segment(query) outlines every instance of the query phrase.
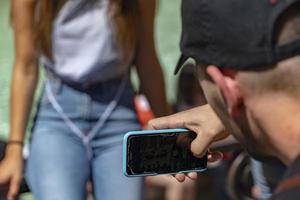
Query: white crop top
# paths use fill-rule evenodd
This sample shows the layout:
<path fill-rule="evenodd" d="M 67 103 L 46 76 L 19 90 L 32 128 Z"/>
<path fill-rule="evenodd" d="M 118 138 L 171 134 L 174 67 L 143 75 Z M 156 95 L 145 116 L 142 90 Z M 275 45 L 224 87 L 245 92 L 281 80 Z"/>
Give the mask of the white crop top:
<path fill-rule="evenodd" d="M 68 0 L 63 6 L 53 24 L 52 41 L 52 45 L 53 59 L 51 60 L 45 56 L 41 56 L 41 61 L 44 66 L 58 77 L 67 82 L 71 82 L 79 84 L 91 84 L 96 82 L 109 80 L 121 76 L 128 68 L 131 63 L 123 64 L 122 65 L 120 53 L 117 47 L 115 34 L 113 31 L 112 25 L 107 14 L 109 0 L 97 0 L 93 1 L 81 0 Z"/>

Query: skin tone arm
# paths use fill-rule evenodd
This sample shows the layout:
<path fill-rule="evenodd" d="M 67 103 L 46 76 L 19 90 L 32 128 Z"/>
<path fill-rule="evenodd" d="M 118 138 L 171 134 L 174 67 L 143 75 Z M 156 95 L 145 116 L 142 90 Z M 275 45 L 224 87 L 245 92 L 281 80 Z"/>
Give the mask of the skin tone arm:
<path fill-rule="evenodd" d="M 151 129 L 186 128 L 194 131 L 197 135 L 196 139 L 192 141 L 191 146 L 191 150 L 196 157 L 202 157 L 208 149 L 211 143 L 223 139 L 228 136 L 222 123 L 213 110 L 207 103 L 206 105 L 197 107 L 186 111 L 181 112 L 165 117 L 158 118 L 150 121 L 147 128 Z M 208 156 L 208 161 L 213 162 L 221 158 L 222 154 L 218 152 L 210 152 Z M 185 174 L 176 174 L 176 179 L 181 182 L 185 180 Z M 189 172 L 188 177 L 192 179 L 196 179 L 198 174 Z"/>
<path fill-rule="evenodd" d="M 34 0 L 12 0 L 12 5 L 13 23 L 15 42 L 15 61 L 13 70 L 11 92 L 10 124 L 10 130 L 9 141 L 23 141 L 29 116 L 38 79 L 38 72 L 37 55 L 35 42 L 35 35 L 33 27 Z M 8 185 L 8 192 L 7 196 L 8 200 L 16 199 L 15 198 L 18 192 L 23 170 L 22 146 L 14 143 L 7 146 L 4 159 L 0 164 L 0 185 Z"/>
<path fill-rule="evenodd" d="M 163 73 L 156 54 L 154 42 L 154 20 L 155 16 L 156 0 L 140 0 L 141 16 L 141 24 L 137 50 L 136 65 L 137 70 L 141 85 L 141 91 L 145 94 L 148 99 L 155 116 L 160 117 L 171 113 L 171 110 L 167 103 L 165 91 L 165 85 L 164 80 Z"/>

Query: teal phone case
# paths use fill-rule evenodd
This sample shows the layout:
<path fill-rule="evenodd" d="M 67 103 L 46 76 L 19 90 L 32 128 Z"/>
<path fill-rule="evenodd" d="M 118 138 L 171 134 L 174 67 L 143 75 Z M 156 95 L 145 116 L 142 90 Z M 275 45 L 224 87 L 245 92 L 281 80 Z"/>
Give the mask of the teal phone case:
<path fill-rule="evenodd" d="M 141 177 L 148 176 L 163 175 L 165 174 L 149 173 L 142 174 L 136 175 L 131 175 L 127 174 L 126 167 L 127 169 L 127 145 L 128 139 L 130 136 L 137 135 L 156 134 L 167 133 L 182 133 L 190 131 L 191 130 L 185 129 L 162 129 L 160 130 L 148 130 L 132 131 L 128 132 L 124 135 L 123 144 L 123 174 L 128 177 Z M 199 172 L 201 172 L 207 170 L 202 168 L 198 170 L 191 170 L 177 172 L 180 173 Z M 174 173 L 169 173 L 172 174 L 176 174 Z"/>

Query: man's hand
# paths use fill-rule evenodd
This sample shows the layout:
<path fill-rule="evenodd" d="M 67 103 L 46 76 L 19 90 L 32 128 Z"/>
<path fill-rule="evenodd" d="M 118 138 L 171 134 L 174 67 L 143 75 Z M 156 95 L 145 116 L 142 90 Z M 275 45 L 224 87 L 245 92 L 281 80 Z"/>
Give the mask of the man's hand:
<path fill-rule="evenodd" d="M 148 129 L 161 129 L 182 128 L 186 128 L 196 133 L 197 137 L 192 141 L 191 146 L 191 150 L 195 157 L 201 157 L 208 151 L 209 145 L 215 141 L 223 139 L 228 136 L 222 123 L 213 110 L 207 103 L 206 105 L 197 107 L 196 108 L 185 111 L 172 115 L 151 120 L 148 124 Z M 221 153 L 217 152 L 209 152 L 208 161 L 213 162 L 221 158 L 222 157 Z M 181 182 L 185 180 L 185 175 L 181 174 L 176 174 L 176 179 Z M 187 176 L 192 179 L 196 179 L 198 174 L 194 173 L 189 173 Z"/>

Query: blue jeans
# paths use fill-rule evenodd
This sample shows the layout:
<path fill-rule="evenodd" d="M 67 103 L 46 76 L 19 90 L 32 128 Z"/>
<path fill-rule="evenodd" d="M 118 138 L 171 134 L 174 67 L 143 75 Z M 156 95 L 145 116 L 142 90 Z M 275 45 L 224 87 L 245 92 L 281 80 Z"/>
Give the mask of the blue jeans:
<path fill-rule="evenodd" d="M 251 170 L 253 175 L 254 185 L 260 189 L 260 196 L 257 198 L 260 200 L 269 200 L 272 195 L 273 191 L 276 187 L 278 183 L 279 183 L 286 169 L 286 168 L 281 162 L 275 163 L 270 164 L 261 162 L 254 159 L 251 159 Z"/>
<path fill-rule="evenodd" d="M 123 135 L 128 131 L 141 129 L 134 110 L 133 99 L 133 91 L 129 81 L 118 105 L 114 110 L 104 125 L 92 140 L 90 144 L 92 151 L 92 159 L 88 157 L 87 150 L 83 143 L 82 139 L 73 133 L 53 107 L 49 101 L 48 97 L 43 91 L 34 125 L 30 153 L 26 170 L 26 179 L 34 195 L 37 200 L 82 200 L 86 199 L 86 182 L 92 179 L 94 192 L 94 196 L 96 200 L 138 200 L 142 199 L 143 181 L 141 178 L 127 178 L 122 173 L 122 143 Z M 57 79 L 45 80 L 51 87 L 57 101 L 63 109 L 66 115 L 86 134 L 91 130 L 109 103 L 113 98 L 121 80 L 108 81 L 94 86 L 88 89 L 77 89 L 67 85 Z"/>

